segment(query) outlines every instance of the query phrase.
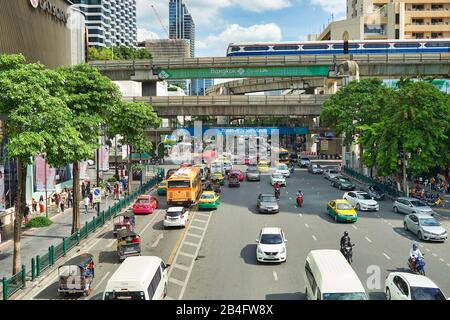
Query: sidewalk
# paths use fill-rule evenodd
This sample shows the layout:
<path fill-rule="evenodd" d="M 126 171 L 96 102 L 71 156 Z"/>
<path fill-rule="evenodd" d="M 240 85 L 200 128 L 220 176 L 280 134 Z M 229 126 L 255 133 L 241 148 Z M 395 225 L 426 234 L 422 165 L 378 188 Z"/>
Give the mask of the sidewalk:
<path fill-rule="evenodd" d="M 63 238 L 71 235 L 72 219 L 72 208 L 65 210 L 63 214 L 57 213 L 55 207 L 52 211 L 49 207 L 49 216 L 53 223 L 50 227 L 35 229 L 22 229 L 21 246 L 21 252 L 22 262 L 26 267 L 28 271 L 31 270 L 31 258 L 39 254 L 42 255 L 47 253 L 47 248 L 52 245 L 56 245 L 60 244 Z M 4 277 L 8 278 L 12 275 L 13 255 L 13 239 L 0 243 L 0 279 Z M 85 215 L 84 204 L 80 202 L 80 216 L 81 226 L 90 221 L 97 215 L 96 209 L 89 209 Z M 100 208 L 100 212 L 115 204 L 117 202 L 110 196 L 106 204 L 106 200 L 103 196 Z M 132 191 L 139 187 L 141 182 L 132 181 Z M 37 216 L 39 215 L 31 215 L 30 219 Z M 146 180 L 151 178 L 148 175 Z"/>

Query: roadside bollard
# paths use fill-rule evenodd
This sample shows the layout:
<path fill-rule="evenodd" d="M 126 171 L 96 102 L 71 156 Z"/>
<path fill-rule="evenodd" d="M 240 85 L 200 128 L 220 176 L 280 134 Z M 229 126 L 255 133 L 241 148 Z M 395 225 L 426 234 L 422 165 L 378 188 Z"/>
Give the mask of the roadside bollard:
<path fill-rule="evenodd" d="M 51 247 L 48 247 L 48 264 L 51 268 L 51 260 L 52 262 L 51 257 Z"/>
<path fill-rule="evenodd" d="M 24 265 L 22 265 L 21 275 L 22 281 L 22 288 L 26 288 L 26 266 Z"/>
<path fill-rule="evenodd" d="M 78 228 L 77 232 L 76 236 L 77 234 L 77 245 L 79 246 L 80 245 L 81 237 L 80 231 Z"/>
<path fill-rule="evenodd" d="M 51 245 L 51 265 L 53 268 L 55 261 L 55 249 L 54 245 Z"/>
<path fill-rule="evenodd" d="M 65 257 L 67 253 L 67 241 L 65 237 L 63 239 L 63 257 Z"/>
<path fill-rule="evenodd" d="M 33 256 L 31 259 L 31 268 L 32 274 L 31 272 L 32 276 L 32 281 L 35 281 L 36 275 L 36 270 L 35 259 Z"/>
<path fill-rule="evenodd" d="M 89 230 L 88 223 L 86 220 L 85 225 L 85 230 L 86 238 L 88 238 Z"/>
<path fill-rule="evenodd" d="M 96 230 L 96 217 L 94 217 L 92 223 L 93 227 L 93 231 L 95 234 Z"/>
<path fill-rule="evenodd" d="M 40 255 L 37 255 L 36 258 L 36 274 L 38 278 L 40 275 L 40 269 L 41 271 L 40 264 L 41 266 L 40 259 Z"/>
<path fill-rule="evenodd" d="M 3 299 L 4 301 L 8 300 L 9 290 L 8 281 L 6 277 L 3 277 L 2 281 L 3 293 Z"/>

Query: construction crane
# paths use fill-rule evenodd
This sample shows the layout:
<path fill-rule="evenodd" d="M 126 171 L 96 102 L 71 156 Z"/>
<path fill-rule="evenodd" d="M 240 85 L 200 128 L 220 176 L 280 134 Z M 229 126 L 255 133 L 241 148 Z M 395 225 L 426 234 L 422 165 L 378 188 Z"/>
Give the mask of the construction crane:
<path fill-rule="evenodd" d="M 158 12 L 154 6 L 155 5 L 151 5 L 152 8 L 162 27 L 166 33 L 168 38 L 170 37 L 169 32 L 167 28 L 164 24 L 159 14 L 158 13 Z"/>

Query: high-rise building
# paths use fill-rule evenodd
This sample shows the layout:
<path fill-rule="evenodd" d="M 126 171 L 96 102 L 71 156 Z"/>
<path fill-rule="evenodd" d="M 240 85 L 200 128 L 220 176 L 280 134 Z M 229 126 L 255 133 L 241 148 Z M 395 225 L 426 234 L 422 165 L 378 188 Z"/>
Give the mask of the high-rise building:
<path fill-rule="evenodd" d="M 102 47 L 124 46 L 135 47 L 137 40 L 137 23 L 136 0 L 71 0 L 86 16 L 86 24 L 88 31 L 89 38 L 88 40 L 89 46 Z"/>
<path fill-rule="evenodd" d="M 190 49 L 191 57 L 195 57 L 195 24 L 193 19 L 187 7 L 183 2 L 183 0 L 170 0 L 169 7 L 169 39 L 184 39 L 190 41 Z"/>
<path fill-rule="evenodd" d="M 347 0 L 347 19 L 339 21 L 335 21 L 328 25 L 322 33 L 316 37 L 317 40 L 340 40 L 344 39 L 353 40 L 414 39 L 425 39 L 446 38 L 450 38 L 450 0 Z"/>
<path fill-rule="evenodd" d="M 151 39 L 140 42 L 137 44 L 138 48 L 142 48 L 148 50 L 152 55 L 153 59 L 164 58 L 188 58 L 191 56 L 190 51 L 190 44 L 189 40 L 179 39 Z"/>
<path fill-rule="evenodd" d="M 214 82 L 213 83 L 213 79 L 194 79 L 192 80 L 191 81 L 191 96 L 204 96 L 207 89 L 213 86 Z"/>

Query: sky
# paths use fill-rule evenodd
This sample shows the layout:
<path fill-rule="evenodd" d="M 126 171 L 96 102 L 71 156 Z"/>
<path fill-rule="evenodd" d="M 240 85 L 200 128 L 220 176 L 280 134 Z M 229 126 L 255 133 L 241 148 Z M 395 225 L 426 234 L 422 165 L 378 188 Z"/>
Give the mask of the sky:
<path fill-rule="evenodd" d="M 213 56 L 225 56 L 228 44 L 232 42 L 246 42 L 299 41 L 306 40 L 308 34 L 320 33 L 332 18 L 336 20 L 345 18 L 346 6 L 346 0 L 185 0 L 184 2 L 190 11 L 196 24 L 196 57 Z M 137 0 L 138 36 L 139 41 L 150 39 L 164 39 L 168 36 L 152 8 L 152 4 L 161 18 L 164 25 L 168 29 L 168 22 L 169 0 Z"/>

